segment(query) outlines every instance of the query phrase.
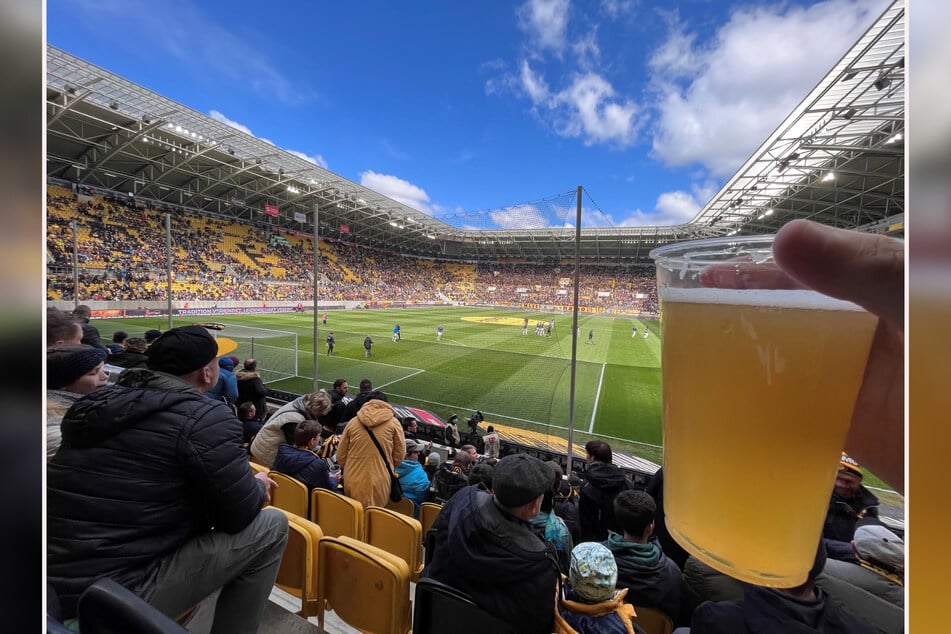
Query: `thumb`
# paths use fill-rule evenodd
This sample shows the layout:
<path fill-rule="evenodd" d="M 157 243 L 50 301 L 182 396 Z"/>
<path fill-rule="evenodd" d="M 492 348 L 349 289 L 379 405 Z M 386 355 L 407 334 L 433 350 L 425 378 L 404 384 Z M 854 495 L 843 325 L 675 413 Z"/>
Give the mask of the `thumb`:
<path fill-rule="evenodd" d="M 803 285 L 831 297 L 851 301 L 891 323 L 895 328 L 904 329 L 904 242 L 889 237 L 836 228 L 801 219 L 789 222 L 780 229 L 774 241 L 773 250 L 775 261 L 788 275 Z"/>

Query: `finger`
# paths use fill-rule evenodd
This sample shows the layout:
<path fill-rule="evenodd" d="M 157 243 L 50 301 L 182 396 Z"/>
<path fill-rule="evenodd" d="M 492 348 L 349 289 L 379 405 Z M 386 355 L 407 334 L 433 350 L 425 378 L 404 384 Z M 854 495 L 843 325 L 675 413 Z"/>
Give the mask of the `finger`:
<path fill-rule="evenodd" d="M 701 284 L 705 287 L 728 289 L 799 289 L 800 285 L 775 264 L 765 263 L 755 263 L 747 261 L 733 261 L 708 266 L 702 270 L 699 276 Z"/>
<path fill-rule="evenodd" d="M 778 233 L 773 244 L 774 258 L 783 270 L 800 283 L 821 293 L 840 299 L 851 301 L 885 319 L 900 330 L 904 325 L 904 242 L 884 236 L 840 229 L 804 220 L 794 220 L 783 226 Z"/>

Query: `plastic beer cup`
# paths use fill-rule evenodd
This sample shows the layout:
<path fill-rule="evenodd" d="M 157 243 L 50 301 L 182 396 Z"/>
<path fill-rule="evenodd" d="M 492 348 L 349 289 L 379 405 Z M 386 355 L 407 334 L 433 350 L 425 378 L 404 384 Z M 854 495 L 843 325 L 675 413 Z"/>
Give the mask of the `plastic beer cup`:
<path fill-rule="evenodd" d="M 697 559 L 732 577 L 755 584 L 776 587 L 801 586 L 813 562 L 877 319 L 859 306 L 799 288 L 772 262 L 772 235 L 705 239 L 654 248 L 661 313 L 664 497 L 667 526 L 674 538 Z"/>

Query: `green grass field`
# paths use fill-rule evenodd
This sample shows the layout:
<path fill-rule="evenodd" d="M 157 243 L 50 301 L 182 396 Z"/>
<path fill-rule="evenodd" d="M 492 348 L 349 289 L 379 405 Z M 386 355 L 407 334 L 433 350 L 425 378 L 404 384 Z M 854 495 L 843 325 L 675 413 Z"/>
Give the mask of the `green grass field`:
<path fill-rule="evenodd" d="M 346 378 L 355 394 L 360 379 L 369 378 L 394 401 L 431 410 L 444 418 L 455 412 L 464 428 L 464 420 L 478 408 L 488 421 L 511 425 L 565 438 L 571 417 L 571 315 L 557 314 L 551 337 L 535 335 L 534 323 L 551 319 L 551 313 L 454 307 L 347 311 L 331 312 L 319 332 L 318 386 L 329 388 L 335 378 Z M 607 439 L 612 446 L 659 463 L 661 455 L 660 343 L 656 321 L 596 315 L 580 315 L 574 395 L 573 424 L 575 441 L 583 443 L 594 435 Z M 219 336 L 229 336 L 228 324 L 298 333 L 298 377 L 269 382 L 269 387 L 303 393 L 313 387 L 313 314 L 285 314 L 178 318 L 173 325 L 210 321 L 226 324 Z M 149 328 L 167 329 L 165 317 L 95 321 L 105 340 L 117 329 L 139 337 Z M 332 329 L 336 341 L 335 354 L 327 357 L 324 338 Z M 370 334 L 374 340 L 371 358 L 364 358 L 363 339 Z M 402 334 L 399 342 L 391 342 L 393 326 L 400 323 Z M 244 342 L 234 354 L 243 359 L 252 353 Z M 262 338 L 255 353 L 265 368 L 261 346 L 268 346 Z M 436 342 L 436 328 L 441 323 L 445 329 L 441 342 Z M 529 317 L 528 335 L 522 335 L 523 318 Z M 593 345 L 586 344 L 588 331 L 594 329 Z M 642 336 L 645 325 L 652 331 L 646 340 Z M 637 339 L 630 337 L 633 325 L 638 327 Z"/>

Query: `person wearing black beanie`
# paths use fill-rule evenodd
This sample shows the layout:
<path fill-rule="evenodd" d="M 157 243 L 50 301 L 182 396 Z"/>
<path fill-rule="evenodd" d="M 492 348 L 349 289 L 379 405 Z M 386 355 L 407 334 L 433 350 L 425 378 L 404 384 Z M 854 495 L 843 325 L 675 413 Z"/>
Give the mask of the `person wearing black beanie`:
<path fill-rule="evenodd" d="M 281 511 L 267 507 L 275 483 L 265 474 L 252 475 L 242 445 L 242 425 L 228 405 L 205 397 L 220 376 L 217 358 L 233 342 L 216 339 L 204 327 L 195 325 L 169 329 L 148 348 L 148 368 L 130 368 L 120 374 L 114 386 L 101 387 L 73 403 L 62 419 L 62 443 L 47 465 L 47 576 L 58 597 L 64 618 L 75 617 L 79 597 L 96 579 L 109 578 L 125 586 L 168 616 L 176 617 L 220 589 L 211 631 L 252 632 L 259 628 L 281 561 L 287 538 L 288 519 Z"/>
<path fill-rule="evenodd" d="M 107 384 L 108 376 L 103 367 L 107 352 L 103 349 L 81 344 L 58 344 L 47 349 L 47 419 L 46 426 L 47 458 L 53 457 L 61 443 L 61 422 L 68 409 L 81 397 Z"/>

